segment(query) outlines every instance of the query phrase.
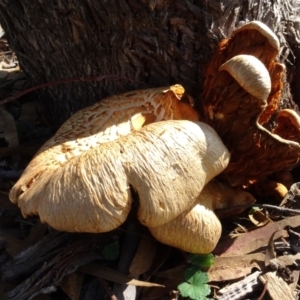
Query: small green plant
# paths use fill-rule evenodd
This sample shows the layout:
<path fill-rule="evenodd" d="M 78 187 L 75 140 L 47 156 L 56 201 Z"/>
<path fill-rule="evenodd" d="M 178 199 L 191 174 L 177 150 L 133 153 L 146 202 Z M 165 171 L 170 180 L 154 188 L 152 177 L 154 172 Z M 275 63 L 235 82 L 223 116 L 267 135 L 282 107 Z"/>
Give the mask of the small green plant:
<path fill-rule="evenodd" d="M 178 289 L 182 297 L 189 299 L 196 300 L 208 300 L 211 298 L 207 298 L 211 291 L 209 285 L 207 284 L 209 279 L 207 273 L 200 268 L 205 269 L 210 267 L 213 263 L 213 254 L 208 254 L 206 255 L 191 255 L 191 264 L 185 270 L 184 274 L 184 278 L 186 281 L 178 285 Z"/>

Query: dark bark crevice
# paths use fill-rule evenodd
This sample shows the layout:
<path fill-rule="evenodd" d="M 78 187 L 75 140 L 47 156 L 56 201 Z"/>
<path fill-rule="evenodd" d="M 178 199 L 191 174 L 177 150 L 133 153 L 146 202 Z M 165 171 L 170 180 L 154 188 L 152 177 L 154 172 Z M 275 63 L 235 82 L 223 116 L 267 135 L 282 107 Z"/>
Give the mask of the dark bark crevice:
<path fill-rule="evenodd" d="M 58 1 L 0 0 L 0 22 L 7 33 L 11 46 L 17 54 L 22 68 L 27 74 L 34 85 L 59 79 L 76 78 L 106 75 L 118 75 L 136 80 L 136 84 L 126 81 L 105 80 L 100 82 L 78 83 L 56 86 L 37 92 L 37 97 L 45 109 L 45 116 L 53 127 L 57 127 L 69 116 L 79 109 L 100 100 L 109 95 L 145 87 L 144 83 L 148 86 L 162 86 L 177 83 L 181 84 L 199 101 L 204 80 L 203 73 L 216 45 L 221 38 L 228 36 L 239 23 L 257 19 L 264 22 L 277 32 L 284 32 L 282 20 L 294 14 L 292 0 L 283 0 L 273 4 L 271 0 L 251 1 L 235 1 L 175 0 L 145 0 L 141 1 L 131 0 L 89 1 Z M 286 44 L 285 37 L 282 35 L 282 44 Z"/>

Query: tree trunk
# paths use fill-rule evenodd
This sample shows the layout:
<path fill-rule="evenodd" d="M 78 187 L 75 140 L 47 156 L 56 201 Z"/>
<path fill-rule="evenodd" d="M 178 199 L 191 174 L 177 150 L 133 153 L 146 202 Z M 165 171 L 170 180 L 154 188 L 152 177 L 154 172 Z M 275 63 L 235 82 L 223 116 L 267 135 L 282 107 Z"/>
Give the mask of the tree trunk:
<path fill-rule="evenodd" d="M 123 79 L 108 79 L 99 82 L 91 81 L 52 86 L 37 92 L 37 97 L 44 108 L 45 116 L 53 127 L 57 127 L 73 113 L 79 109 L 102 99 L 106 96 L 135 89 L 181 83 L 185 88 L 199 102 L 204 80 L 204 69 L 220 39 L 231 34 L 234 28 L 242 22 L 256 19 L 265 23 L 279 35 L 282 45 L 281 60 L 286 60 L 291 52 L 288 43 L 294 48 L 297 44 L 297 5 L 295 0 L 267 0 L 229 0 L 225 1 L 211 0 L 113 0 L 106 1 L 86 0 L 77 1 L 73 0 L 63 1 L 0 0 L 0 22 L 7 34 L 11 46 L 17 55 L 21 66 L 34 85 L 52 81 L 71 78 L 94 77 L 105 75 L 116 75 L 134 80 L 130 81 Z"/>

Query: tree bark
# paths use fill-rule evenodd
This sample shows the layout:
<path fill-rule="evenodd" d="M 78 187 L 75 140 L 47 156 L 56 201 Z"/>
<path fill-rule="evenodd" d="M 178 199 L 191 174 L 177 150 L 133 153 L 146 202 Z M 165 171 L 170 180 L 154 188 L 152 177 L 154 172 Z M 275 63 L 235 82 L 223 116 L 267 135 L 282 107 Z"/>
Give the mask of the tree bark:
<path fill-rule="evenodd" d="M 134 82 L 124 80 L 108 79 L 99 82 L 91 81 L 52 86 L 36 93 L 38 100 L 43 104 L 45 116 L 53 127 L 57 127 L 73 113 L 81 108 L 100 100 L 107 96 L 135 89 L 180 83 L 199 103 L 204 80 L 204 70 L 219 40 L 230 35 L 236 26 L 251 20 L 259 20 L 265 23 L 279 35 L 282 47 L 280 59 L 284 61 L 289 57 L 289 62 L 294 63 L 291 48 L 296 49 L 298 45 L 298 31 L 297 2 L 293 0 L 244 0 L 224 0 L 111 0 L 107 1 L 85 0 L 78 1 L 74 0 L 33 1 L 29 0 L 0 0 L 0 22 L 7 34 L 11 46 L 18 56 L 21 67 L 35 85 L 51 81 L 71 78 L 94 77 L 105 75 L 116 75 L 134 80 Z"/>

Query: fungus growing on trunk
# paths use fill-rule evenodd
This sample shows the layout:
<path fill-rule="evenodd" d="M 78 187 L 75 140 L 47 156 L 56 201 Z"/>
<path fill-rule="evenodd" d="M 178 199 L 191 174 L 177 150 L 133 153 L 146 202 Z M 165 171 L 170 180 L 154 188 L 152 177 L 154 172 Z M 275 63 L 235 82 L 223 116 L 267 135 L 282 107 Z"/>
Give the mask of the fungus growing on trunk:
<path fill-rule="evenodd" d="M 300 119 L 298 114 L 294 111 L 286 109 L 278 113 L 275 127 L 268 121 L 277 111 L 282 89 L 282 81 L 285 71 L 285 67 L 276 61 L 276 57 L 279 52 L 279 41 L 272 31 L 265 25 L 259 22 L 251 22 L 236 30 L 231 38 L 221 41 L 208 67 L 202 100 L 202 108 L 201 121 L 206 122 L 214 128 L 221 138 L 231 154 L 230 164 L 221 175 L 231 184 L 239 186 L 263 178 L 272 173 L 292 167 L 298 162 L 300 153 Z"/>
<path fill-rule="evenodd" d="M 216 85 L 216 74 L 218 74 L 220 66 L 235 56 L 242 54 L 246 54 L 254 56 L 264 64 L 270 75 L 271 81 L 271 90 L 267 98 L 266 97 L 267 104 L 259 119 L 259 123 L 263 124 L 269 121 L 272 114 L 277 110 L 281 95 L 283 84 L 282 82 L 285 70 L 284 66 L 276 61 L 276 58 L 279 53 L 280 47 L 279 40 L 272 30 L 264 24 L 258 21 L 252 21 L 235 30 L 231 38 L 222 40 L 216 50 L 207 68 L 205 76 L 206 78 L 203 96 L 205 99 L 209 96 L 206 93 Z"/>

